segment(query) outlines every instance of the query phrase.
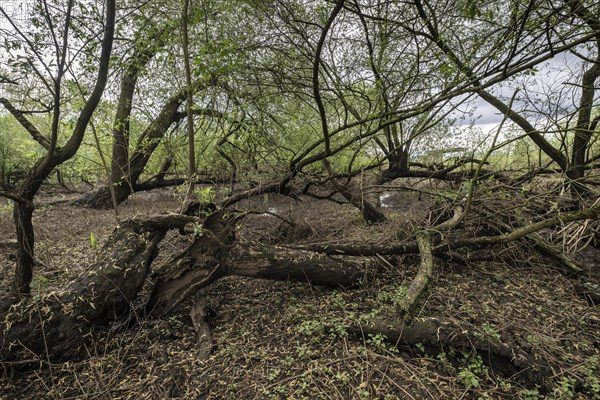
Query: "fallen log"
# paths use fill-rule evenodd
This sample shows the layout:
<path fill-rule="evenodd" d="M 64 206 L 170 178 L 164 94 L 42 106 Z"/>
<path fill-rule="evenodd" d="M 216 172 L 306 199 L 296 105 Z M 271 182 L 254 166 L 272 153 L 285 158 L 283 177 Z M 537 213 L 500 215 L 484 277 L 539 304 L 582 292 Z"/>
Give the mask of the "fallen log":
<path fill-rule="evenodd" d="M 224 232 L 217 230 L 198 239 L 182 254 L 171 261 L 158 273 L 152 294 L 146 306 L 146 315 L 152 318 L 159 318 L 185 299 L 222 277 L 231 275 L 276 280 L 285 280 L 305 282 L 334 287 L 351 287 L 367 280 L 376 267 L 372 260 L 356 260 L 345 257 L 334 257 L 303 250 L 296 250 L 281 246 L 270 246 L 257 243 L 233 243 Z M 221 247 L 214 245 L 215 241 L 220 241 Z"/>
<path fill-rule="evenodd" d="M 91 266 L 90 271 L 72 282 L 62 291 L 24 299 L 16 303 L 4 303 L 0 305 L 0 359 L 4 361 L 24 358 L 29 359 L 35 354 L 40 360 L 55 361 L 77 360 L 87 357 L 85 345 L 89 340 L 95 327 L 104 326 L 116 318 L 129 312 L 131 302 L 139 291 L 146 277 L 150 264 L 156 253 L 156 247 L 165 233 L 159 232 L 138 234 L 128 229 L 118 229 L 103 251 L 101 261 Z"/>
<path fill-rule="evenodd" d="M 470 352 L 485 353 L 483 360 L 493 369 L 503 373 L 508 376 L 518 373 L 523 374 L 529 381 L 543 386 L 545 378 L 549 376 L 550 368 L 544 360 L 538 359 L 517 347 L 509 346 L 498 339 L 474 332 L 469 328 L 456 323 L 435 318 L 418 318 L 409 323 L 401 320 L 390 321 L 374 320 L 369 320 L 359 325 L 351 325 L 346 327 L 346 332 L 354 336 L 366 339 L 375 335 L 382 335 L 386 342 L 396 347 L 409 346 L 422 346 L 431 352 L 440 352 L 450 347 Z"/>
<path fill-rule="evenodd" d="M 276 280 L 286 280 L 312 283 L 332 287 L 349 287 L 354 286 L 366 280 L 375 267 L 372 261 L 362 261 L 341 257 L 334 257 L 303 250 L 296 250 L 281 246 L 268 246 L 255 243 L 242 243 L 233 247 L 225 261 L 225 267 L 227 275 L 233 275 Z"/>
<path fill-rule="evenodd" d="M 108 327 L 112 322 L 131 313 L 131 304 L 137 297 L 150 272 L 151 263 L 157 254 L 157 247 L 168 229 L 184 229 L 187 225 L 200 223 L 198 218 L 182 215 L 166 215 L 125 221 L 115 230 L 101 251 L 98 262 L 91 265 L 87 272 L 70 283 L 65 289 L 24 299 L 17 303 L 7 300 L 0 303 L 0 359 L 1 363 L 31 360 L 47 363 L 81 359 L 87 356 L 86 345 L 91 339 L 95 329 Z M 160 316 L 222 276 L 235 275 L 281 280 L 307 281 L 332 286 L 350 286 L 362 282 L 372 269 L 371 263 L 314 253 L 309 251 L 266 246 L 254 243 L 235 243 L 236 218 L 227 218 L 222 210 L 209 216 L 194 233 L 200 234 L 188 248 L 169 262 L 155 274 L 155 285 L 145 308 L 147 315 Z M 205 314 L 201 291 L 199 300 L 192 309 L 192 316 L 197 329 L 208 350 L 211 346 L 202 321 Z"/>
<path fill-rule="evenodd" d="M 113 233 L 101 250 L 99 261 L 91 265 L 88 272 L 75 279 L 64 290 L 25 298 L 18 302 L 8 300 L 0 301 L 0 360 L 31 359 L 32 355 L 43 361 L 61 361 L 82 359 L 87 356 L 85 345 L 90 339 L 95 328 L 105 327 L 116 319 L 130 312 L 131 303 L 136 297 L 147 277 L 152 261 L 157 254 L 157 246 L 164 236 L 167 229 L 182 228 L 184 224 L 198 219 L 181 215 L 167 216 L 149 218 L 144 220 L 135 219 L 124 222 Z"/>

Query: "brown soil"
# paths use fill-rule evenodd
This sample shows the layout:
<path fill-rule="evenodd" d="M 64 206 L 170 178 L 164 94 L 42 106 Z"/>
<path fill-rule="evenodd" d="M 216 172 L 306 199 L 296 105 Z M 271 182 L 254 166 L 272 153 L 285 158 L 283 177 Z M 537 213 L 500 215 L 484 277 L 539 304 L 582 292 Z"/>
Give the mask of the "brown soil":
<path fill-rule="evenodd" d="M 435 275 L 429 292 L 415 314 L 420 317 L 436 317 L 462 325 L 475 337 L 488 337 L 524 351 L 549 366 L 548 386 L 540 389 L 521 372 L 490 363 L 486 354 L 466 349 L 395 346 L 379 336 L 355 337 L 344 331 L 346 326 L 362 323 L 369 318 L 395 318 L 395 303 L 416 272 L 418 260 L 414 257 L 386 258 L 387 268 L 364 285 L 351 290 L 323 288 L 305 283 L 278 282 L 232 277 L 224 278 L 208 288 L 210 321 L 216 345 L 208 361 L 199 361 L 197 341 L 189 316 L 190 303 L 184 304 L 162 321 L 145 321 L 125 332 L 99 331 L 86 361 L 49 366 L 45 364 L 24 373 L 5 369 L 0 385 L 0 399 L 427 399 L 600 398 L 600 309 L 575 293 L 576 278 L 564 275 L 549 262 L 524 251 L 512 253 L 513 262 L 446 263 L 436 260 Z M 300 201 L 274 194 L 238 204 L 237 210 L 251 212 L 238 228 L 238 240 L 251 240 L 266 243 L 393 243 L 409 237 L 416 226 L 422 224 L 431 203 L 419 199 L 416 193 L 395 194 L 393 207 L 383 208 L 390 221 L 379 225 L 364 225 L 359 212 L 349 205 L 305 198 Z M 38 290 L 46 292 L 59 287 L 86 269 L 116 224 L 113 211 L 75 208 L 57 201 L 74 195 L 55 191 L 42 195 L 35 216 Z M 120 219 L 179 210 L 180 202 L 168 190 L 135 195 L 119 209 Z M 10 247 L 0 247 L 0 287 L 8 289 L 14 263 Z M 172 232 L 161 245 L 161 254 L 155 266 L 182 249 L 188 239 Z M 7 207 L 0 209 L 0 243 L 14 238 L 10 212 Z M 599 253 L 590 251 L 584 254 L 590 271 L 585 277 L 598 285 Z"/>

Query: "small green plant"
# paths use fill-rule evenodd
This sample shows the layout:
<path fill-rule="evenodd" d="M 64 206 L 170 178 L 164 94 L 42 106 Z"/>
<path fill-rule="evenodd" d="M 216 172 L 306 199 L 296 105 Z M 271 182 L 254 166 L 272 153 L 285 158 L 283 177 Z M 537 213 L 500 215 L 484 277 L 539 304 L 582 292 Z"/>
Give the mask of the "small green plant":
<path fill-rule="evenodd" d="M 336 380 L 337 381 L 345 385 L 349 383 L 351 379 L 350 375 L 345 371 L 344 371 L 337 373 L 334 377 Z"/>
<path fill-rule="evenodd" d="M 32 297 L 34 301 L 38 301 L 41 300 L 42 296 L 42 291 L 48 287 L 49 283 L 48 279 L 46 277 L 40 276 L 34 276 L 30 284 L 30 287 L 34 293 Z"/>
<path fill-rule="evenodd" d="M 496 326 L 488 322 L 486 322 L 482 324 L 482 329 L 484 333 L 484 335 L 498 342 L 500 342 L 501 338 L 501 335 L 499 331 Z"/>
<path fill-rule="evenodd" d="M 97 244 L 97 240 L 95 235 L 94 232 L 90 232 L 90 245 L 92 249 L 95 249 Z"/>
<path fill-rule="evenodd" d="M 355 393 L 356 393 L 358 399 L 368 399 L 370 398 L 370 394 L 369 390 L 366 389 L 369 383 L 363 382 L 355 389 Z"/>
<path fill-rule="evenodd" d="M 283 367 L 288 368 L 293 366 L 296 362 L 296 361 L 294 358 L 294 357 L 288 355 L 283 359 L 281 363 Z"/>
<path fill-rule="evenodd" d="M 272 369 L 268 372 L 267 377 L 268 381 L 272 382 L 276 380 L 279 376 L 281 374 L 281 370 L 277 368 L 273 369 Z"/>
<path fill-rule="evenodd" d="M 330 333 L 333 337 L 342 338 L 347 337 L 348 333 L 345 325 L 340 321 L 336 321 L 330 328 Z"/>
<path fill-rule="evenodd" d="M 204 188 L 196 188 L 195 193 L 200 203 L 213 203 L 216 195 L 212 187 L 208 187 Z"/>
<path fill-rule="evenodd" d="M 555 399 L 573 399 L 575 395 L 574 388 L 575 381 L 571 377 L 564 376 L 558 381 L 558 385 L 554 389 L 552 393 Z"/>
<path fill-rule="evenodd" d="M 296 354 L 301 358 L 307 358 L 312 357 L 315 353 L 311 348 L 306 345 L 298 345 L 295 350 L 296 350 Z"/>
<path fill-rule="evenodd" d="M 374 348 L 379 351 L 397 353 L 398 349 L 394 346 L 388 343 L 388 339 L 387 336 L 381 333 L 375 334 L 369 334 L 366 343 Z"/>
<path fill-rule="evenodd" d="M 442 369 L 447 372 L 449 372 L 449 373 L 454 371 L 454 367 L 448 358 L 446 352 L 441 352 L 435 357 L 438 359 Z M 453 354 L 454 350 L 455 349 L 451 348 L 450 349 L 450 350 Z"/>
<path fill-rule="evenodd" d="M 316 320 L 309 320 L 307 321 L 303 321 L 298 327 L 298 332 L 303 335 L 306 336 L 311 336 L 315 334 L 315 333 L 319 333 L 323 332 L 323 328 L 324 328 L 321 322 Z"/>
<path fill-rule="evenodd" d="M 178 327 L 178 328 L 183 326 L 183 323 L 177 315 L 173 315 L 168 318 L 170 322 L 173 326 Z"/>
<path fill-rule="evenodd" d="M 194 236 L 198 238 L 202 236 L 203 234 L 203 225 L 201 222 L 197 222 L 193 224 L 193 232 Z"/>
<path fill-rule="evenodd" d="M 394 290 L 388 291 L 381 291 L 377 296 L 377 300 L 380 302 L 387 303 L 396 306 L 405 298 L 408 291 L 408 287 L 404 285 L 401 285 Z"/>
<path fill-rule="evenodd" d="M 583 371 L 585 375 L 584 381 L 583 383 L 585 388 L 591 392 L 594 396 L 594 398 L 600 398 L 600 377 L 598 373 L 600 368 L 600 362 L 598 356 L 591 356 L 586 358 L 583 367 Z"/>
<path fill-rule="evenodd" d="M 466 365 L 459 370 L 458 376 L 468 388 L 476 388 L 480 386 L 480 382 L 483 377 L 487 376 L 488 370 L 484 364 L 481 356 L 477 355 L 470 357 L 470 354 L 463 353 L 464 361 Z"/>
<path fill-rule="evenodd" d="M 335 307 L 340 309 L 344 309 L 346 305 L 345 301 L 341 294 L 337 291 L 334 291 L 330 296 L 331 300 L 331 304 Z"/>
<path fill-rule="evenodd" d="M 521 400 L 537 400 L 543 397 L 539 394 L 538 388 L 537 387 L 533 389 L 528 389 L 520 390 L 518 393 L 518 399 Z"/>
<path fill-rule="evenodd" d="M 480 382 L 478 377 L 473 372 L 468 369 L 462 369 L 459 373 L 458 375 L 459 377 L 465 385 L 466 387 L 471 388 L 476 388 L 480 386 Z"/>

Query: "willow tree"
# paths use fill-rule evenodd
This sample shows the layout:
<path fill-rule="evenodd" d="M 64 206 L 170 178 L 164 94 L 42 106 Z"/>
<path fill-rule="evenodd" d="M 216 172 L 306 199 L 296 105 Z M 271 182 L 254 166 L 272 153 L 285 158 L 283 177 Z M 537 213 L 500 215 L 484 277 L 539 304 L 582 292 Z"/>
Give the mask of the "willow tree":
<path fill-rule="evenodd" d="M 593 110 L 598 107 L 597 81 L 600 76 L 600 9 L 598 3 L 579 0 L 557 2 L 501 2 L 478 5 L 474 2 L 447 4 L 415 0 L 413 10 L 417 23 L 404 28 L 414 30 L 437 47 L 438 58 L 446 64 L 445 73 L 465 82 L 466 87 L 507 117 L 546 155 L 550 162 L 537 172 L 546 171 L 552 165 L 567 178 L 568 182 L 577 194 L 590 193 L 585 186 L 585 171 L 596 157 L 590 152 L 593 138 L 597 133 L 598 117 L 594 118 Z M 578 73 L 562 74 L 561 81 L 549 89 L 550 84 L 541 79 L 539 83 L 526 78 L 537 73 L 538 69 L 549 68 L 543 64 L 552 61 L 562 65 L 563 72 L 570 70 L 567 59 L 578 64 Z M 507 92 L 516 96 L 516 102 L 509 106 Z M 454 29 L 462 25 L 466 29 Z M 546 90 L 541 89 L 545 83 Z"/>
<path fill-rule="evenodd" d="M 21 295 L 29 295 L 34 265 L 34 231 L 32 220 L 34 209 L 33 201 L 41 185 L 56 167 L 73 157 L 81 145 L 87 127 L 100 101 L 107 83 L 114 36 L 116 9 L 114 0 L 108 0 L 103 5 L 103 17 L 98 21 L 94 21 L 94 16 L 89 14 L 84 4 L 71 0 L 59 6 L 51 6 L 45 1 L 36 4 L 34 16 L 30 25 L 20 24 L 9 16 L 4 8 L 0 6 L 0 12 L 11 25 L 3 30 L 9 40 L 3 42 L 9 58 L 8 63 L 13 67 L 9 76 L 12 83 L 7 97 L 0 99 L 0 103 L 25 129 L 36 143 L 44 149 L 43 154 L 28 171 L 27 175 L 11 193 L 1 193 L 14 201 L 14 220 L 18 242 L 16 266 L 13 287 L 14 291 Z M 78 74 L 78 55 L 92 51 L 96 56 L 95 74 L 82 107 L 74 110 L 68 102 L 68 86 L 72 81 L 72 74 Z M 82 42 L 75 40 L 74 27 L 80 29 L 83 25 L 95 30 L 97 41 Z M 34 113 L 46 113 L 51 124 L 42 127 L 34 125 L 28 116 Z M 65 133 L 60 123 L 66 118 L 73 118 L 73 128 Z M 90 20 L 96 23 L 90 26 Z"/>

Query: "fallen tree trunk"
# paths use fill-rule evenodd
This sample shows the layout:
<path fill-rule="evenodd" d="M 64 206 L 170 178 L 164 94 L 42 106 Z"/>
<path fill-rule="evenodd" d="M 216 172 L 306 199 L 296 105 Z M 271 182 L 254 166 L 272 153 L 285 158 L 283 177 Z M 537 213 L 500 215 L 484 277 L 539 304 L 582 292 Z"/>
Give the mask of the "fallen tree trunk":
<path fill-rule="evenodd" d="M 478 249 L 490 246 L 509 243 L 542 230 L 575 221 L 596 220 L 600 220 L 600 202 L 586 209 L 562 213 L 555 216 L 522 226 L 504 234 L 460 239 L 441 242 L 439 238 L 433 240 L 432 253 L 443 257 L 461 248 Z M 419 248 L 416 242 L 390 245 L 321 245 L 293 246 L 294 249 L 301 249 L 331 255 L 364 256 L 419 254 Z"/>
<path fill-rule="evenodd" d="M 134 219 L 124 222 L 113 233 L 103 248 L 98 262 L 90 266 L 90 271 L 77 278 L 63 290 L 34 296 L 19 302 L 0 301 L 0 362 L 4 365 L 19 365 L 83 359 L 88 356 L 86 345 L 92 338 L 94 330 L 99 327 L 107 327 L 116 320 L 131 313 L 131 307 L 149 274 L 151 264 L 157 253 L 157 247 L 168 229 L 185 230 L 186 225 L 199 223 L 199 218 L 182 215 L 167 215 L 143 219 Z M 221 210 L 206 218 L 202 226 L 202 234 L 186 250 L 166 264 L 155 276 L 155 286 L 146 307 L 147 315 L 161 316 L 220 277 L 227 275 L 234 275 L 283 280 L 308 281 L 333 286 L 349 286 L 362 282 L 371 270 L 370 263 L 297 250 L 246 243 L 236 244 L 234 233 L 236 218 L 227 219 Z M 200 293 L 200 300 L 192 310 L 195 323 L 206 349 L 210 349 L 210 339 L 206 334 L 206 326 L 202 321 L 206 314 Z"/>
<path fill-rule="evenodd" d="M 303 281 L 331 287 L 351 287 L 365 281 L 374 268 L 373 263 L 369 261 L 362 261 L 339 257 L 334 257 L 303 250 L 294 250 L 281 246 L 268 246 L 255 243 L 238 244 L 232 248 L 225 262 L 226 275 L 232 275 L 279 280 Z"/>
<path fill-rule="evenodd" d="M 509 376 L 518 373 L 524 374 L 529 382 L 543 385 L 545 377 L 549 376 L 550 369 L 547 363 L 534 357 L 517 347 L 512 347 L 494 338 L 475 332 L 470 328 L 436 318 L 421 318 L 413 320 L 410 324 L 403 321 L 393 321 L 371 320 L 359 325 L 346 326 L 346 332 L 358 337 L 366 338 L 376 335 L 382 335 L 388 343 L 394 346 L 421 346 L 430 352 L 441 352 L 450 347 L 471 352 L 485 353 L 487 357 L 482 357 L 491 368 Z"/>
<path fill-rule="evenodd" d="M 131 303 L 136 297 L 147 277 L 151 263 L 157 253 L 157 246 L 164 236 L 167 229 L 178 228 L 198 219 L 189 216 L 177 215 L 173 216 L 160 216 L 143 220 L 129 220 L 116 229 L 103 247 L 98 262 L 91 265 L 88 272 L 73 281 L 62 291 L 36 295 L 18 302 L 0 301 L 0 360 L 30 359 L 34 357 L 33 362 L 76 360 L 87 356 L 85 345 L 90 339 L 95 327 L 105 327 L 114 320 L 130 312 Z"/>
<path fill-rule="evenodd" d="M 89 339 L 95 327 L 106 326 L 116 319 L 130 312 L 131 303 L 136 297 L 147 277 L 159 243 L 168 229 L 183 229 L 189 223 L 199 224 L 198 218 L 181 215 L 169 215 L 139 220 L 129 220 L 117 228 L 101 252 L 100 261 L 91 266 L 91 271 L 72 282 L 65 290 L 23 300 L 18 303 L 0 302 L 0 357 L 1 361 L 30 359 L 35 356 L 35 361 L 45 360 L 49 362 L 78 359 L 86 356 L 85 344 Z M 157 273 L 154 289 L 146 306 L 147 314 L 160 316 L 191 295 L 225 275 L 240 275 L 259 278 L 313 282 L 333 286 L 350 286 L 362 282 L 373 268 L 371 261 L 357 261 L 349 257 L 329 256 L 340 253 L 340 248 L 324 248 L 325 255 L 304 249 L 235 242 L 236 218 L 228 218 L 222 210 L 208 216 L 202 225 L 202 234 L 183 252 Z M 446 254 L 462 247 L 479 247 L 507 243 L 551 226 L 582 219 L 599 219 L 600 205 L 594 205 L 586 210 L 568 213 L 524 226 L 504 235 L 457 240 L 438 244 L 432 243 L 431 254 Z M 419 245 L 413 244 L 397 246 L 393 250 L 416 254 L 422 248 L 422 256 L 429 253 L 425 241 Z M 370 247 L 370 252 L 386 254 Z"/>
<path fill-rule="evenodd" d="M 159 318 L 196 291 L 206 287 L 221 277 L 232 275 L 275 280 L 286 280 L 302 282 L 309 282 L 330 287 L 350 287 L 365 281 L 376 267 L 372 261 L 356 260 L 340 257 L 334 257 L 303 250 L 295 250 L 280 246 L 269 246 L 256 243 L 225 243 L 223 232 L 218 231 L 196 240 L 188 250 L 170 262 L 158 273 L 153 292 L 146 306 L 146 314 L 154 318 Z M 213 244 L 217 239 L 222 243 L 221 249 Z"/>
<path fill-rule="evenodd" d="M 33 356 L 40 360 L 57 361 L 80 359 L 86 356 L 86 345 L 95 327 L 106 325 L 117 317 L 129 312 L 131 302 L 137 294 L 146 277 L 150 264 L 156 253 L 156 247 L 162 238 L 163 232 L 144 233 L 139 234 L 125 227 L 117 230 L 103 251 L 102 261 L 91 266 L 91 272 L 84 275 L 74 281 L 63 291 L 25 299 L 17 303 L 5 303 L 0 305 L 0 360 L 29 359 Z"/>

